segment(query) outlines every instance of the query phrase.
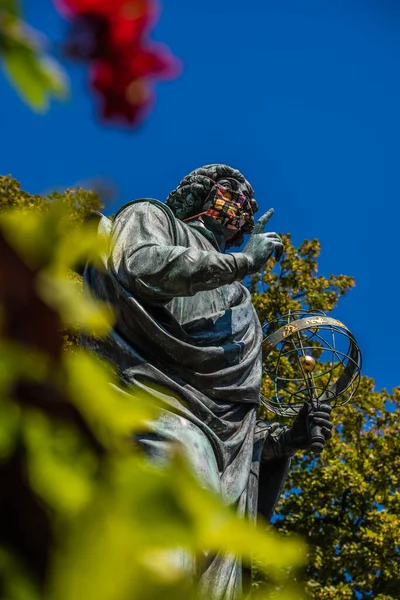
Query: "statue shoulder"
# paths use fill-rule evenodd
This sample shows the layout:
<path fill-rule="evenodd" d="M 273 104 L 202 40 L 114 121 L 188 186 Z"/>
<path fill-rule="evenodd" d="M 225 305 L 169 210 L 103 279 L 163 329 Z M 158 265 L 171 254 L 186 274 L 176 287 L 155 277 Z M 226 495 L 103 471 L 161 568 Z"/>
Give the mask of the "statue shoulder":
<path fill-rule="evenodd" d="M 171 220 L 175 221 L 175 217 L 170 208 L 164 203 L 156 199 L 150 198 L 142 198 L 131 201 L 124 205 L 116 212 L 114 216 L 114 220 L 127 210 L 130 209 L 130 212 L 137 214 L 141 214 L 145 212 L 156 213 L 161 211 Z"/>
<path fill-rule="evenodd" d="M 169 228 L 176 244 L 178 236 L 176 219 L 170 208 L 164 203 L 158 200 L 151 198 L 142 198 L 130 202 L 121 207 L 114 216 L 114 230 L 133 220 L 137 220 L 148 225 L 153 221 L 155 226 L 167 220 Z"/>

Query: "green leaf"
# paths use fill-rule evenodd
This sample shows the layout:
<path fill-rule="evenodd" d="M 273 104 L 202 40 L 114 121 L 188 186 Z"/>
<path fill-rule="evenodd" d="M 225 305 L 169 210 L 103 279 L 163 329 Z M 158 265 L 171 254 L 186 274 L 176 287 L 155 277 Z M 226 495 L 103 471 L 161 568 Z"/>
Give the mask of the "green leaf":
<path fill-rule="evenodd" d="M 83 508 L 90 501 L 93 491 L 92 474 L 96 467 L 96 462 L 82 443 L 78 435 L 73 429 L 58 423 L 51 423 L 40 412 L 30 411 L 25 415 L 23 427 L 24 439 L 28 452 L 28 471 L 31 484 L 36 493 L 51 507 L 63 516 L 73 516 Z"/>
<path fill-rule="evenodd" d="M 105 336 L 109 331 L 114 321 L 114 314 L 111 307 L 104 303 L 88 295 L 84 295 L 81 290 L 65 277 L 53 278 L 47 276 L 47 273 L 38 279 L 38 291 L 47 304 L 57 310 L 61 317 L 63 322 L 68 326 L 79 325 L 80 329 L 92 335 Z"/>
<path fill-rule="evenodd" d="M 48 107 L 46 88 L 43 82 L 39 62 L 33 54 L 27 51 L 12 50 L 3 53 L 3 59 L 6 72 L 9 78 L 14 85 L 21 96 L 30 106 L 39 112 L 45 112 Z"/>
<path fill-rule="evenodd" d="M 149 421 L 154 420 L 159 411 L 155 398 L 137 389 L 130 394 L 113 384 L 114 377 L 109 367 L 83 350 L 66 353 L 64 363 L 68 377 L 67 385 L 69 394 L 87 422 L 106 446 L 123 443 L 136 431 L 142 432 L 147 430 Z"/>
<path fill-rule="evenodd" d="M 40 58 L 40 66 L 44 80 L 47 81 L 48 89 L 49 93 L 62 100 L 68 96 L 68 86 L 66 74 L 59 63 L 53 59 L 47 56 Z"/>
<path fill-rule="evenodd" d="M 2 547 L 0 549 L 0 577 L 2 584 L 2 598 L 6 599 L 21 600 L 40 600 L 42 596 L 37 588 L 37 583 L 29 572 L 23 567 L 23 562 L 19 557 Z"/>
<path fill-rule="evenodd" d="M 19 12 L 19 3 L 15 0 L 0 0 L 0 12 L 2 12 L 6 13 L 15 17 L 18 16 Z"/>
<path fill-rule="evenodd" d="M 45 112 L 48 108 L 50 95 L 55 95 L 58 97 L 64 97 L 67 92 L 67 88 L 65 80 L 60 67 L 56 67 L 54 62 L 39 57 L 33 50 L 28 47 L 21 47 L 10 50 L 6 50 L 3 54 L 3 58 L 5 70 L 9 78 L 25 101 L 35 110 L 39 112 Z"/>

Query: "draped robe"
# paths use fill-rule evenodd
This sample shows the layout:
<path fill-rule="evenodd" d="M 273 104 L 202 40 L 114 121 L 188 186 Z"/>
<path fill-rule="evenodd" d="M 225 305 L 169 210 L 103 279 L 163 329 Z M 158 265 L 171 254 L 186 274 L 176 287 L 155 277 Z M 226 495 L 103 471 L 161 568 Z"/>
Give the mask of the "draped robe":
<path fill-rule="evenodd" d="M 84 272 L 85 286 L 97 297 L 115 307 L 117 318 L 113 331 L 104 339 L 83 336 L 81 343 L 112 363 L 117 369 L 121 384 L 144 390 L 151 396 L 162 397 L 164 408 L 147 433 L 137 436 L 137 440 L 151 460 L 163 464 L 173 444 L 179 443 L 201 482 L 218 493 L 225 503 L 234 507 L 238 515 L 256 520 L 257 510 L 269 519 L 282 487 L 290 460 L 279 444 L 279 426 L 268 427 L 256 417 L 262 375 L 261 358 L 262 330 L 248 290 L 240 282 L 248 267 L 247 258 L 243 253 L 223 254 L 213 235 L 198 221 L 187 224 L 175 218 L 167 206 L 155 200 L 142 199 L 123 206 L 112 223 L 103 217 L 98 228 L 112 229 L 110 253 L 104 257 L 105 272 L 88 263 Z M 180 559 L 194 573 L 204 597 L 213 600 L 236 600 L 243 592 L 243 571 L 240 559 L 222 554 L 211 556 L 200 566 L 192 564 L 183 553 Z"/>

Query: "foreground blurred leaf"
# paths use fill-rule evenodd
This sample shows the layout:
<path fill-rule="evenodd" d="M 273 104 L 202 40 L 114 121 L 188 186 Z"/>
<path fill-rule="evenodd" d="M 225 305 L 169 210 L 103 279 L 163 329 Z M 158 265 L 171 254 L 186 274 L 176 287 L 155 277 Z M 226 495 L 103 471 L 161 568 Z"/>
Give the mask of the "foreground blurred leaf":
<path fill-rule="evenodd" d="M 0 0 L 0 10 L 3 14 L 10 15 L 16 17 L 19 13 L 19 3 L 15 0 Z"/>
<path fill-rule="evenodd" d="M 11 455 L 16 446 L 19 431 L 20 419 L 20 410 L 18 406 L 9 399 L 4 398 L 4 395 L 0 401 L 0 412 L 1 416 L 0 423 L 0 463 Z M 1 364 L 1 357 L 0 359 L 0 366 Z"/>
<path fill-rule="evenodd" d="M 108 333 L 114 320 L 113 312 L 107 305 L 98 301 L 87 295 L 83 294 L 81 289 L 76 288 L 72 282 L 65 278 L 60 278 L 54 279 L 45 275 L 38 280 L 38 291 L 47 304 L 57 310 L 64 324 L 68 326 L 78 325 L 81 330 L 93 335 L 102 336 Z"/>
<path fill-rule="evenodd" d="M 175 485 L 179 485 L 182 501 L 188 508 L 197 525 L 198 531 L 198 549 L 207 548 L 216 552 L 223 552 L 230 553 L 243 557 L 244 561 L 250 565 L 256 550 L 260 566 L 273 574 L 288 565 L 295 567 L 303 564 L 306 549 L 298 539 L 285 539 L 275 535 L 261 519 L 256 527 L 244 519 L 240 519 L 227 507 L 222 504 L 220 499 L 212 493 L 200 486 L 191 472 L 182 461 L 178 461 L 174 469 L 173 477 Z"/>
<path fill-rule="evenodd" d="M 98 236 L 94 223 L 86 223 L 79 225 L 71 224 L 67 204 L 57 201 L 38 214 L 20 209 L 9 210 L 1 215 L 0 224 L 4 235 L 8 241 L 18 252 L 23 259 L 33 269 L 44 267 L 37 279 L 36 287 L 41 297 L 47 304 L 58 312 L 65 325 L 76 326 L 90 334 L 102 336 L 107 333 L 114 320 L 113 312 L 108 306 L 83 293 L 81 285 L 76 285 L 69 275 L 69 270 L 81 265 L 89 259 L 101 268 L 101 256 L 107 252 L 108 240 L 106 236 Z"/>
<path fill-rule="evenodd" d="M 140 458 L 123 458 L 109 463 L 109 487 L 103 486 L 93 498 L 93 502 L 74 524 L 73 531 L 54 562 L 51 599 L 63 600 L 84 597 L 106 600 L 113 598 L 134 600 L 156 598 L 157 581 L 168 592 L 168 586 L 180 584 L 185 593 L 180 596 L 178 587 L 173 598 L 190 598 L 193 592 L 186 588 L 190 583 L 190 568 L 195 558 L 207 560 L 207 554 L 222 551 L 243 555 L 248 563 L 251 559 L 250 547 L 258 549 L 264 560 L 264 566 L 279 580 L 286 576 L 281 566 L 301 563 L 305 550 L 297 540 L 280 540 L 256 529 L 249 523 L 236 517 L 231 509 L 221 503 L 221 499 L 202 487 L 192 474 L 178 453 L 167 468 L 157 468 Z M 144 569 L 148 571 L 149 579 L 144 578 Z"/>
<path fill-rule="evenodd" d="M 131 395 L 111 383 L 115 378 L 108 368 L 85 351 L 81 350 L 66 354 L 64 362 L 66 368 L 68 392 L 76 405 L 91 425 L 99 438 L 107 445 L 117 442 L 123 443 L 137 431 L 142 432 L 148 430 L 148 422 L 156 417 L 159 409 L 155 404 L 154 399 L 136 389 Z"/>
<path fill-rule="evenodd" d="M 92 475 L 96 467 L 94 456 L 90 454 L 77 433 L 73 429 L 62 424 L 51 423 L 42 413 L 30 411 L 26 414 L 23 425 L 24 437 L 28 453 L 28 472 L 35 492 L 51 507 L 63 516 L 72 516 L 82 509 L 90 501 L 93 490 Z"/>
<path fill-rule="evenodd" d="M 2 599 L 7 600 L 41 600 L 37 589 L 30 577 L 18 560 L 7 550 L 0 548 L 0 576 L 2 595 Z"/>
<path fill-rule="evenodd" d="M 43 113 L 48 107 L 50 97 L 54 96 L 61 99 L 67 95 L 67 79 L 59 64 L 55 61 L 44 55 L 38 41 L 38 34 L 27 26 L 19 17 L 17 7 L 14 2 L 4 1 L 0 4 L 0 32 L 1 54 L 3 61 L 4 70 L 22 98 L 35 110 Z"/>
<path fill-rule="evenodd" d="M 6 398 L 10 393 L 12 387 L 16 380 L 22 377 L 26 379 L 30 379 L 37 382 L 42 380 L 48 375 L 50 364 L 46 356 L 41 353 L 11 342 L 4 342 L 0 340 L 0 398 Z"/>
<path fill-rule="evenodd" d="M 54 63 L 47 60 L 38 58 L 34 52 L 22 48 L 4 52 L 3 57 L 5 69 L 9 77 L 22 97 L 31 107 L 39 112 L 45 112 L 49 106 L 49 97 L 53 95 L 59 98 L 65 98 L 67 91 L 66 82 L 60 68 L 56 68 Z"/>
<path fill-rule="evenodd" d="M 74 267 L 74 261 L 80 259 L 82 252 L 96 245 L 94 235 L 90 233 L 94 228 L 82 224 L 77 228 L 71 226 L 67 206 L 59 201 L 52 204 L 48 203 L 40 207 L 40 211 L 34 211 L 19 206 L 7 210 L 1 215 L 0 224 L 4 235 L 9 243 L 15 248 L 26 263 L 32 268 L 44 267 L 50 265 L 57 275 L 63 273 L 69 268 Z M 72 243 L 77 244 L 77 249 L 71 249 L 71 255 L 66 254 L 64 247 L 72 236 Z M 83 240 L 88 233 L 89 241 Z"/>

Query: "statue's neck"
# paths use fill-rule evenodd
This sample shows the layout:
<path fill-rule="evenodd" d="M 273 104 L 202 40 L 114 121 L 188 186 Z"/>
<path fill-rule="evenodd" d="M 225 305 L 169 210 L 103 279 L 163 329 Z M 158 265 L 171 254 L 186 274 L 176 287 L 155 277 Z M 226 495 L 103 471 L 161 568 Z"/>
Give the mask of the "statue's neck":
<path fill-rule="evenodd" d="M 192 221 L 188 224 L 195 227 L 199 230 L 217 247 L 219 251 L 224 252 L 225 248 L 225 240 L 222 232 L 214 228 L 208 224 L 206 225 L 201 217 Z"/>

